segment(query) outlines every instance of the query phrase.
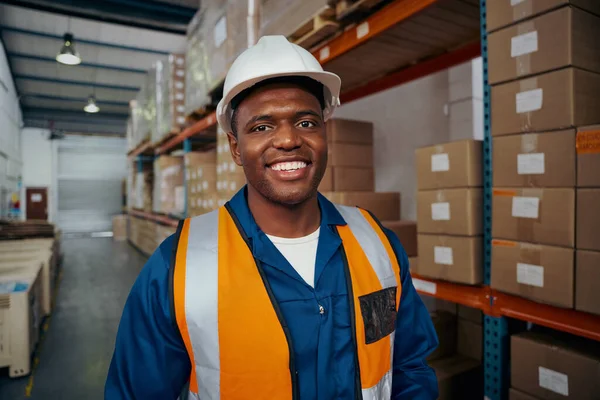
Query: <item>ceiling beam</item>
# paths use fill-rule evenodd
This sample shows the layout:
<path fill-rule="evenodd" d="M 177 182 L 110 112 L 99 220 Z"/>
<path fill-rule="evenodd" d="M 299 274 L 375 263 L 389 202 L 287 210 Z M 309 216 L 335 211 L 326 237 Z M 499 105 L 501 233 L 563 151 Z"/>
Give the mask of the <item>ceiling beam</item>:
<path fill-rule="evenodd" d="M 65 96 L 58 96 L 41 94 L 33 93 L 25 93 L 20 95 L 21 98 L 28 98 L 44 100 L 65 101 L 87 103 L 88 99 L 86 98 L 71 97 Z M 116 101 L 104 100 L 96 98 L 96 103 L 109 106 L 120 106 L 129 107 L 129 103 Z"/>
<path fill-rule="evenodd" d="M 93 46 L 138 52 L 143 52 L 165 56 L 171 54 L 168 52 L 151 49 L 112 43 L 108 42 L 102 42 L 94 40 L 84 39 L 75 36 L 75 44 L 81 43 Z M 63 36 L 39 31 L 8 26 L 4 25 L 0 25 L 0 30 L 6 32 L 53 39 L 57 39 L 63 42 Z"/>
<path fill-rule="evenodd" d="M 145 74 L 149 71 L 142 69 L 130 68 L 126 67 L 122 67 L 111 65 L 93 63 L 82 61 L 83 62 L 76 67 L 81 67 L 94 68 L 106 70 L 112 70 L 122 72 L 142 74 Z M 57 63 L 56 59 L 51 57 L 46 57 L 30 54 L 21 53 L 17 52 L 7 52 L 8 57 L 15 58 L 20 58 L 34 61 L 38 61 L 52 63 Z"/>
<path fill-rule="evenodd" d="M 135 5 L 113 4 L 98 1 L 94 2 L 82 0 L 0 0 L 0 3 L 66 16 L 125 26 L 181 35 L 185 35 L 187 22 L 194 16 L 181 15 L 143 9 Z"/>
<path fill-rule="evenodd" d="M 137 91 L 141 88 L 138 87 L 105 84 L 85 81 L 73 80 L 69 80 L 50 78 L 35 76 L 31 75 L 15 74 L 14 76 L 15 80 L 26 80 L 43 82 L 79 86 L 86 86 L 114 90 Z"/>
<path fill-rule="evenodd" d="M 91 118 L 95 116 L 100 116 L 108 118 L 118 119 L 122 119 L 125 121 L 129 116 L 129 114 L 123 113 L 105 113 L 101 112 L 94 114 L 86 113 L 83 109 L 79 110 L 66 110 L 49 108 L 33 107 L 23 107 L 23 114 L 29 114 L 36 113 L 39 115 L 43 114 L 49 116 L 53 115 L 58 116 L 64 116 L 66 115 L 71 116 L 75 115 L 82 116 L 87 116 Z"/>

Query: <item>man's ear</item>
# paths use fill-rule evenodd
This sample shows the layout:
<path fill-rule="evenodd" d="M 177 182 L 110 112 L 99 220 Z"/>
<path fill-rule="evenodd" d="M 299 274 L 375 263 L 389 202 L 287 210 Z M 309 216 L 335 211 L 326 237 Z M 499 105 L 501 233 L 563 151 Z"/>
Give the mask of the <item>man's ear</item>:
<path fill-rule="evenodd" d="M 231 154 L 234 161 L 238 166 L 242 166 L 241 156 L 240 156 L 238 144 L 238 139 L 234 136 L 233 132 L 228 132 L 227 135 Z"/>

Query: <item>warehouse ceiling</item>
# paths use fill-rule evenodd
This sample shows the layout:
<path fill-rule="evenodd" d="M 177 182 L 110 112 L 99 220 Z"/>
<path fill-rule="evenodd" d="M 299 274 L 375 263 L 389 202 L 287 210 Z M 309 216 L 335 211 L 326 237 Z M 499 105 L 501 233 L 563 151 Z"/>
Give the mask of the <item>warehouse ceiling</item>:
<path fill-rule="evenodd" d="M 70 132 L 110 134 L 125 134 L 129 103 L 144 82 L 146 72 L 155 61 L 166 58 L 169 53 L 183 52 L 185 48 L 185 28 L 199 5 L 199 0 L 165 0 L 160 2 L 147 0 L 99 0 L 92 2 L 81 0 L 0 0 L 0 32 L 20 98 L 25 126 L 38 127 L 49 127 Z M 63 44 L 63 34 L 73 32 L 75 48 L 83 60 L 79 66 L 60 65 L 55 59 Z M 83 109 L 90 94 L 96 97 L 100 112 L 96 114 L 85 113 Z"/>

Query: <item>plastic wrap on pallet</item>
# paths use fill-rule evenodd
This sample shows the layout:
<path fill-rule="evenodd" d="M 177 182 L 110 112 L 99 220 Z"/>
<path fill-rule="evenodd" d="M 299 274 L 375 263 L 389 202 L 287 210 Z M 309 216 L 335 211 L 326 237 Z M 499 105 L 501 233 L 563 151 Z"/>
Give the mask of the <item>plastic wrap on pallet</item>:
<path fill-rule="evenodd" d="M 157 127 L 155 131 L 156 136 L 152 138 L 152 143 L 158 143 L 171 132 L 177 133 L 181 127 L 185 124 L 185 55 L 181 54 L 170 54 L 166 60 L 157 61 L 155 65 L 157 72 L 157 83 L 156 100 L 157 108 L 156 121 Z"/>
<path fill-rule="evenodd" d="M 183 206 L 182 202 L 183 196 L 183 158 L 180 156 L 162 156 L 155 160 L 155 165 L 158 165 L 159 177 L 155 183 L 159 186 L 160 200 L 160 209 L 155 211 L 167 214 L 174 214 L 179 215 L 183 213 Z"/>
<path fill-rule="evenodd" d="M 205 106 L 209 103 L 209 93 L 207 76 L 208 64 L 208 55 L 204 35 L 204 30 L 201 28 L 204 22 L 204 8 L 202 8 L 196 14 L 188 26 L 187 36 L 186 59 L 185 94 L 185 114 L 188 115 Z"/>
<path fill-rule="evenodd" d="M 217 179 L 216 172 L 216 150 L 215 148 L 200 152 L 192 152 L 184 154 L 185 164 L 185 175 L 188 201 L 187 206 L 187 215 L 191 217 L 209 212 L 215 209 L 217 205 L 217 201 L 216 183 Z"/>
<path fill-rule="evenodd" d="M 315 15 L 328 6 L 329 0 L 258 0 L 260 3 L 260 25 L 259 36 L 270 35 L 278 35 L 290 36 L 303 24 Z"/>

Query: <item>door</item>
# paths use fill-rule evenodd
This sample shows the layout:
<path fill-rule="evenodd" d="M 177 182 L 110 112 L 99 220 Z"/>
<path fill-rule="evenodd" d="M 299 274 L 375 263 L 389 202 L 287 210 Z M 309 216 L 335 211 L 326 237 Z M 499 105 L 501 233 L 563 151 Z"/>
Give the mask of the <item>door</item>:
<path fill-rule="evenodd" d="M 48 220 L 48 188 L 32 188 L 28 187 L 26 190 L 26 216 L 27 220 Z"/>

